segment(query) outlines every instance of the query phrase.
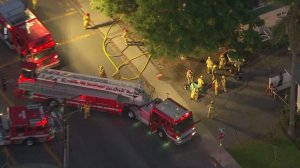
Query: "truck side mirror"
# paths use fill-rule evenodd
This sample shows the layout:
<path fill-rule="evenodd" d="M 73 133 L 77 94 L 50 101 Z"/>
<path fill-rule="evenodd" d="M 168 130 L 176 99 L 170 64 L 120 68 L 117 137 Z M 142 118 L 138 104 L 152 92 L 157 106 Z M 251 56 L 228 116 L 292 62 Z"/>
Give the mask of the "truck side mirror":
<path fill-rule="evenodd" d="M 21 74 L 24 78 L 35 79 L 36 78 L 36 74 L 35 71 L 24 69 L 21 70 Z"/>
<path fill-rule="evenodd" d="M 37 64 L 36 63 L 28 62 L 23 62 L 22 64 L 21 75 L 25 78 L 31 79 L 35 79 L 37 76 L 36 72 L 37 68 Z"/>

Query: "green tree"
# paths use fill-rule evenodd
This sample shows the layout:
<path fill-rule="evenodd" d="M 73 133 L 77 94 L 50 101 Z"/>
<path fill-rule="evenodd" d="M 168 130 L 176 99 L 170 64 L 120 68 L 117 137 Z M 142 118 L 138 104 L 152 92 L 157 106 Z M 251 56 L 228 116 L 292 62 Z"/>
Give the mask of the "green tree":
<path fill-rule="evenodd" d="M 90 3 L 93 8 L 98 9 L 102 12 L 109 16 L 112 16 L 118 14 L 128 14 L 136 10 L 137 7 L 136 0 L 90 0 Z"/>
<path fill-rule="evenodd" d="M 149 47 L 150 52 L 154 55 L 161 56 L 169 56 L 176 57 L 181 54 L 188 55 L 201 50 L 210 51 L 215 51 L 218 47 L 235 45 L 241 47 L 253 45 L 256 40 L 257 36 L 251 29 L 244 33 L 243 43 L 236 43 L 237 39 L 241 36 L 237 30 L 240 24 L 248 24 L 253 27 L 252 21 L 256 20 L 247 4 L 251 1 L 239 0 L 180 0 L 96 0 L 92 0 L 94 7 L 98 8 L 110 15 L 121 14 L 140 35 L 142 35 Z"/>

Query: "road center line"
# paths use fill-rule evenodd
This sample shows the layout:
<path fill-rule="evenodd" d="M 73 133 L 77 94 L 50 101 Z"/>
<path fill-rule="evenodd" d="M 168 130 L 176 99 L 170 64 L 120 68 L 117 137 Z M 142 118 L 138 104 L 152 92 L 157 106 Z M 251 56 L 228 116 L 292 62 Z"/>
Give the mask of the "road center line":
<path fill-rule="evenodd" d="M 57 156 L 57 153 L 56 155 L 48 144 L 44 143 L 43 146 L 44 148 L 51 157 L 56 163 L 59 167 L 60 167 L 64 166 L 61 164 L 63 163 L 61 159 Z"/>
<path fill-rule="evenodd" d="M 13 156 L 12 157 L 11 153 L 7 147 L 4 147 L 3 151 L 6 156 L 10 161 L 10 163 L 14 164 L 11 166 L 16 167 L 18 166 L 17 162 Z"/>
<path fill-rule="evenodd" d="M 73 9 L 73 10 L 62 15 L 57 16 L 47 19 L 41 22 L 45 24 L 46 23 L 61 19 L 65 17 L 67 17 L 75 14 L 78 13 L 77 11 Z"/>
<path fill-rule="evenodd" d="M 10 106 L 13 106 L 14 105 L 12 101 L 10 100 L 9 99 L 5 94 L 2 94 L 4 93 L 0 91 L 0 95 L 1 97 L 5 102 L 7 104 Z"/>
<path fill-rule="evenodd" d="M 19 59 L 21 58 L 17 57 L 16 58 L 5 63 L 1 65 L 0 64 L 0 69 L 5 68 L 5 67 L 13 64 L 21 60 Z"/>
<path fill-rule="evenodd" d="M 57 43 L 57 46 L 60 46 L 68 44 L 72 42 L 73 42 L 86 38 L 91 36 L 97 33 L 93 31 L 93 32 L 86 34 L 82 34 L 84 35 L 77 36 L 68 40 Z"/>

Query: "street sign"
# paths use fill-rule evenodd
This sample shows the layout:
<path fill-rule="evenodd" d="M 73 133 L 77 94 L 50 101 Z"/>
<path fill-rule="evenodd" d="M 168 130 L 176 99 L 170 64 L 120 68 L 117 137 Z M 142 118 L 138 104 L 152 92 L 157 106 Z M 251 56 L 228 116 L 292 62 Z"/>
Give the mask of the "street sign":
<path fill-rule="evenodd" d="M 219 132 L 219 140 L 222 141 L 223 141 L 225 136 L 223 132 Z"/>
<path fill-rule="evenodd" d="M 219 131 L 218 136 L 219 140 L 222 141 L 224 140 L 225 136 L 224 132 L 224 128 L 219 128 L 218 131 Z"/>

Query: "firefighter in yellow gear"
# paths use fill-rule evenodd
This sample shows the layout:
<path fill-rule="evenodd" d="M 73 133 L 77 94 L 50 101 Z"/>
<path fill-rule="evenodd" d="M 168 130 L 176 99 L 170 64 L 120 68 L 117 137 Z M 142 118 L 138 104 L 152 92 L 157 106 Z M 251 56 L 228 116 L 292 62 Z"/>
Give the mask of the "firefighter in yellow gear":
<path fill-rule="evenodd" d="M 237 60 L 234 64 L 234 65 L 237 69 L 238 72 L 240 72 L 242 64 L 243 65 L 245 61 L 245 59 L 237 59 Z"/>
<path fill-rule="evenodd" d="M 198 79 L 197 81 L 198 87 L 200 91 L 204 91 L 203 90 L 205 83 L 203 79 L 203 78 L 202 74 Z"/>
<path fill-rule="evenodd" d="M 207 118 L 211 119 L 215 118 L 214 115 L 214 102 L 212 101 L 208 104 L 207 108 L 208 106 L 208 109 Z"/>
<path fill-rule="evenodd" d="M 99 77 L 102 78 L 107 78 L 107 76 L 105 70 L 103 66 L 100 66 L 99 69 Z"/>
<path fill-rule="evenodd" d="M 210 73 L 212 69 L 214 64 L 211 58 L 210 57 L 209 55 L 206 61 L 207 71 L 208 75 Z"/>
<path fill-rule="evenodd" d="M 211 72 L 212 70 L 212 82 L 215 78 L 216 80 L 217 75 L 216 77 L 217 73 L 217 66 L 215 65 L 213 65 Z"/>
<path fill-rule="evenodd" d="M 35 11 L 38 1 L 38 0 L 32 0 L 32 7 Z"/>
<path fill-rule="evenodd" d="M 91 105 L 88 103 L 87 103 L 83 105 L 84 119 L 88 119 L 91 115 L 90 113 L 90 109 Z"/>
<path fill-rule="evenodd" d="M 83 16 L 83 25 L 84 29 L 88 29 L 90 25 L 90 15 L 91 14 L 87 13 Z"/>
<path fill-rule="evenodd" d="M 186 72 L 187 83 L 190 85 L 193 81 L 193 71 L 191 69 L 187 69 L 189 70 Z"/>
<path fill-rule="evenodd" d="M 127 39 L 128 35 L 128 30 L 126 29 L 124 29 L 124 31 L 122 35 L 122 37 L 126 45 L 128 45 L 128 37 Z"/>
<path fill-rule="evenodd" d="M 219 59 L 219 69 L 224 69 L 226 65 L 226 59 L 224 55 L 225 54 L 221 54 L 221 55 Z"/>
<path fill-rule="evenodd" d="M 196 88 L 193 88 L 191 92 L 191 97 L 189 97 L 193 100 L 197 99 L 196 98 L 197 92 Z"/>
<path fill-rule="evenodd" d="M 214 90 L 215 95 L 219 95 L 218 94 L 219 87 L 218 80 L 216 77 L 212 82 L 212 87 Z"/>
<path fill-rule="evenodd" d="M 196 102 L 199 98 L 199 92 L 198 88 L 193 88 L 191 92 L 191 98 L 190 96 L 191 100 L 196 100 Z"/>
<path fill-rule="evenodd" d="M 223 75 L 221 79 L 221 83 L 222 89 L 224 92 L 227 92 L 227 86 L 226 88 L 227 81 L 224 75 Z"/>

